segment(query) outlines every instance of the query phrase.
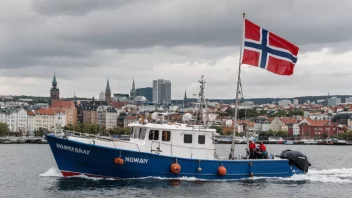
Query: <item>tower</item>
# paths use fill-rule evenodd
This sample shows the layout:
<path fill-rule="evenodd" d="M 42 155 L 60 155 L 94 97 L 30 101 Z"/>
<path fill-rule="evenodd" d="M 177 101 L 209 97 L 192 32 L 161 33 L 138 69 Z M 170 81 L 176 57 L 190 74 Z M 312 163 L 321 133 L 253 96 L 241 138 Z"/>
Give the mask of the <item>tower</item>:
<path fill-rule="evenodd" d="M 109 105 L 111 101 L 111 92 L 109 83 L 109 79 L 107 79 L 107 83 L 105 93 L 105 100 Z"/>
<path fill-rule="evenodd" d="M 134 100 L 134 99 L 136 96 L 136 92 L 134 79 L 133 78 L 132 90 L 131 88 L 130 95 L 130 100 Z"/>
<path fill-rule="evenodd" d="M 188 101 L 186 93 L 186 88 L 185 91 L 183 103 L 183 108 L 185 108 L 185 106 L 188 107 L 187 104 L 187 99 Z"/>
<path fill-rule="evenodd" d="M 74 97 L 73 98 L 74 100 L 74 104 L 77 105 L 77 98 L 75 94 L 75 90 L 74 93 Z"/>
<path fill-rule="evenodd" d="M 54 102 L 59 101 L 59 96 L 60 92 L 57 86 L 56 76 L 54 72 L 54 75 L 52 83 L 52 88 L 50 90 L 50 97 L 51 99 L 50 104 L 52 105 Z"/>

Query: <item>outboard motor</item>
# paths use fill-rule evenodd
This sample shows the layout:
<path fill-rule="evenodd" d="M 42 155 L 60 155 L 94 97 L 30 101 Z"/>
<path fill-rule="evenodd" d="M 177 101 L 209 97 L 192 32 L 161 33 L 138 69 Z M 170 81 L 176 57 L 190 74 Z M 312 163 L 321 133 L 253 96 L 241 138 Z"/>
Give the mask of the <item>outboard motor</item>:
<path fill-rule="evenodd" d="M 301 170 L 305 173 L 309 172 L 308 171 L 309 166 L 311 166 L 310 162 L 308 160 L 307 156 L 302 153 L 298 151 L 292 151 L 288 149 L 283 151 L 282 152 L 280 156 L 281 159 L 288 159 L 290 164 L 295 166 Z"/>

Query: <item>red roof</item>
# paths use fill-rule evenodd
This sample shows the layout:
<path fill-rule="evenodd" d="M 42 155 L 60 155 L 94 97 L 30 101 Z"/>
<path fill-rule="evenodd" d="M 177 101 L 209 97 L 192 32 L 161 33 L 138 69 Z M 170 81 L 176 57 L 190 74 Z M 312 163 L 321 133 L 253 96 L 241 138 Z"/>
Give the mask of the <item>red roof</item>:
<path fill-rule="evenodd" d="M 57 102 L 52 102 L 54 103 L 50 106 L 53 107 L 58 108 L 56 107 L 63 108 L 71 108 L 75 106 L 73 101 L 55 101 Z"/>
<path fill-rule="evenodd" d="M 35 113 L 32 111 L 27 111 L 27 115 L 31 116 L 35 116 Z"/>
<path fill-rule="evenodd" d="M 297 119 L 293 118 L 280 118 L 280 119 L 283 123 L 287 125 L 292 124 L 293 124 L 297 123 Z"/>
<path fill-rule="evenodd" d="M 307 121 L 310 126 L 324 126 L 330 121 L 326 120 L 313 120 L 309 118 L 304 119 Z"/>
<path fill-rule="evenodd" d="M 120 102 L 112 101 L 111 100 L 110 105 L 116 108 L 120 109 L 128 103 L 124 102 Z"/>

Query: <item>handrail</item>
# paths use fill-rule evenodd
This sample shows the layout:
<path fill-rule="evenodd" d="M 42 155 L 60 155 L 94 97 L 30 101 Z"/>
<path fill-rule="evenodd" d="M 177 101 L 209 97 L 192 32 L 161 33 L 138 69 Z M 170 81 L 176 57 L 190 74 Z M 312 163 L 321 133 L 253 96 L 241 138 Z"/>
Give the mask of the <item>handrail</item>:
<path fill-rule="evenodd" d="M 109 141 L 113 142 L 114 146 L 115 141 L 119 139 L 115 138 L 113 138 L 104 136 L 100 136 L 92 134 L 77 132 L 73 131 L 63 130 L 63 133 L 67 136 L 77 137 L 92 138 L 92 137 L 101 140 Z M 119 142 L 122 142 L 130 144 L 136 145 L 137 148 L 140 153 L 140 149 L 138 144 L 133 142 L 123 140 L 119 140 Z"/>
<path fill-rule="evenodd" d="M 151 143 L 155 142 L 165 145 L 167 145 L 171 147 L 175 146 L 176 147 L 186 148 L 193 149 L 191 148 L 196 149 L 211 150 L 217 150 L 214 148 L 215 149 L 203 148 L 193 147 L 189 147 L 178 145 L 168 144 L 163 142 L 159 142 L 156 140 L 154 140 L 150 142 L 153 142 Z"/>

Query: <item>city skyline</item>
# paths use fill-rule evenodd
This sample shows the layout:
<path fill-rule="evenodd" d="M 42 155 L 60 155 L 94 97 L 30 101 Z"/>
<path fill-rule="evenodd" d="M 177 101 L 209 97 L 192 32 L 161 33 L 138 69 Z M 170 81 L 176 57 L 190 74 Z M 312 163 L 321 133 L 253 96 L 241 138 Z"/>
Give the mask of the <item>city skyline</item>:
<path fill-rule="evenodd" d="M 350 56 L 352 52 L 351 45 L 352 40 L 351 27 L 345 25 L 352 17 L 348 9 L 348 2 L 340 3 L 327 1 L 318 5 L 314 1 L 306 2 L 295 1 L 290 3 L 274 0 L 268 2 L 228 1 L 221 2 L 208 0 L 200 1 L 125 1 L 121 3 L 111 1 L 101 2 L 98 7 L 92 1 L 80 2 L 61 1 L 56 3 L 46 0 L 34 1 L 2 1 L 0 21 L 2 25 L 0 39 L 0 95 L 24 95 L 47 96 L 53 74 L 55 69 L 60 90 L 60 97 L 71 97 L 75 91 L 77 96 L 90 98 L 99 94 L 105 87 L 105 79 L 109 76 L 112 92 L 130 93 L 132 78 L 136 80 L 136 88 L 149 87 L 153 79 L 168 79 L 173 82 L 172 93 L 173 99 L 183 99 L 185 86 L 189 95 L 199 93 L 198 79 L 204 74 L 206 85 L 205 94 L 207 98 L 234 98 L 235 94 L 239 54 L 239 46 L 241 39 L 241 27 L 242 12 L 246 12 L 249 19 L 267 29 L 280 35 L 298 45 L 300 49 L 294 74 L 290 77 L 280 76 L 249 66 L 243 66 L 242 75 L 243 94 L 245 98 L 271 97 L 284 98 L 312 95 L 325 95 L 329 92 L 333 95 L 352 94 L 348 86 L 336 82 L 348 82 L 352 72 Z M 332 9 L 341 11 L 338 15 L 326 16 Z M 285 12 L 276 12 L 274 5 L 285 7 Z M 312 18 L 310 7 L 317 8 Z"/>

